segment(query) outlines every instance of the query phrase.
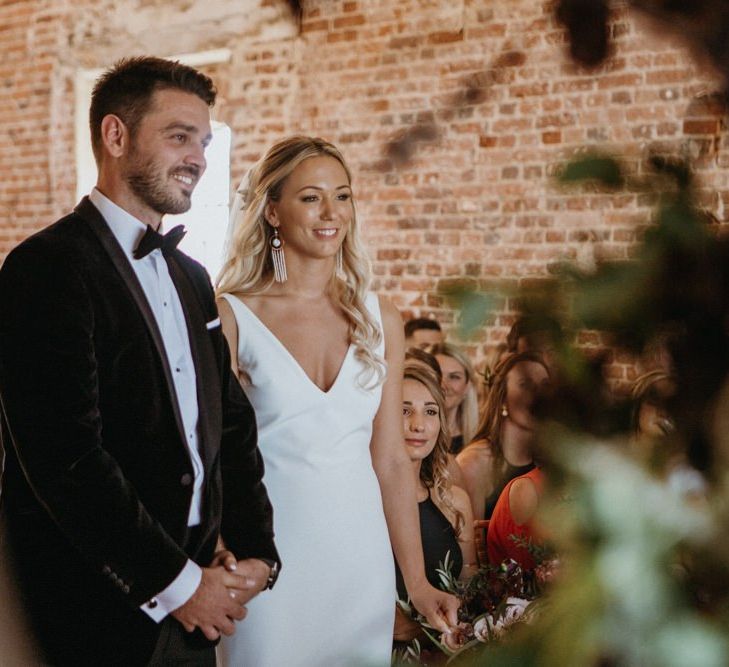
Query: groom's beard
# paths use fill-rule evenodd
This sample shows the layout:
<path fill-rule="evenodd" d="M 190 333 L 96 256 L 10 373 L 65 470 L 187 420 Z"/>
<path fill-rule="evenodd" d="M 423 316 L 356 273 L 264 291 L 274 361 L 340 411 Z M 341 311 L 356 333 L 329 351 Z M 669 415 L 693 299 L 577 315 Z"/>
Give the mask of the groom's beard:
<path fill-rule="evenodd" d="M 149 157 L 135 147 L 130 154 L 128 160 L 125 180 L 134 194 L 138 197 L 151 209 L 162 215 L 183 213 L 189 210 L 191 206 L 191 193 L 200 175 L 200 170 L 194 165 L 185 165 L 167 170 L 156 160 Z M 193 183 L 190 187 L 190 192 L 186 192 L 179 181 L 174 179 L 174 174 L 181 174 L 193 178 Z"/>

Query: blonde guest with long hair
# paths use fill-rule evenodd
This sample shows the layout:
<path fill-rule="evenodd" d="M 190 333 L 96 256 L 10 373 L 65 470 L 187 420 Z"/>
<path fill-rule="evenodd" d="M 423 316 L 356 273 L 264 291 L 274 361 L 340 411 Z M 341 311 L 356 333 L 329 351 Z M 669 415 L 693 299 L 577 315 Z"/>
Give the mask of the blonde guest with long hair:
<path fill-rule="evenodd" d="M 274 145 L 253 168 L 237 193 L 227 257 L 218 281 L 219 307 L 224 332 L 232 351 L 233 370 L 242 381 L 256 413 L 266 484 L 274 509 L 274 527 L 283 567 L 276 587 L 248 605 L 248 618 L 222 646 L 228 665 L 252 664 L 258 667 L 339 664 L 389 664 L 395 593 L 393 550 L 414 604 L 435 626 L 447 632 L 456 622 L 457 600 L 432 587 L 425 575 L 414 482 L 403 440 L 401 406 L 404 345 L 402 320 L 394 307 L 369 291 L 369 270 L 354 207 L 351 174 L 338 148 L 320 139 L 295 135 Z"/>
<path fill-rule="evenodd" d="M 450 452 L 455 455 L 459 453 L 465 445 L 471 441 L 476 432 L 479 420 L 478 399 L 476 384 L 477 378 L 470 360 L 466 354 L 456 345 L 444 342 L 431 346 L 428 351 L 436 357 L 441 368 L 443 378 L 442 382 L 445 396 L 449 430 L 451 434 L 451 445 Z"/>

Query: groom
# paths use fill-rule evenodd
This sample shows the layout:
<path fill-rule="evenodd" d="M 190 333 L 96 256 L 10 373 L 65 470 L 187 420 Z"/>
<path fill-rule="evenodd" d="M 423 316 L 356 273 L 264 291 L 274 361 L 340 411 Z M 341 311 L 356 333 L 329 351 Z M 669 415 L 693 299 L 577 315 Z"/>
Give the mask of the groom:
<path fill-rule="evenodd" d="M 3 542 L 11 554 L 20 596 L 46 665 L 215 665 L 214 641 L 245 616 L 245 602 L 274 583 L 279 561 L 273 540 L 272 511 L 264 486 L 253 411 L 231 370 L 208 276 L 202 267 L 176 249 L 182 230 L 158 234 L 162 215 L 188 211 L 192 192 L 205 168 L 204 151 L 211 138 L 209 109 L 216 99 L 212 80 L 192 68 L 158 58 L 144 57 L 122 60 L 96 82 L 90 112 L 92 142 L 99 173 L 97 186 L 70 214 L 23 242 L 8 256 L 0 273 L 0 425 L 6 460 L 2 483 Z"/>

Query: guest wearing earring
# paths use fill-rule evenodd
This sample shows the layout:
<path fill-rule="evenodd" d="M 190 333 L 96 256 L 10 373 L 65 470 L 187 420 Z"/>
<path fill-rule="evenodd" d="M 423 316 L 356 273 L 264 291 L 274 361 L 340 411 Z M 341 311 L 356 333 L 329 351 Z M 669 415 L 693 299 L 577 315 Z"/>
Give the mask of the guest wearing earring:
<path fill-rule="evenodd" d="M 275 144 L 251 171 L 234 205 L 230 245 L 218 284 L 220 316 L 232 353 L 233 370 L 243 382 L 257 416 L 260 446 L 266 467 L 265 480 L 275 510 L 274 527 L 281 556 L 286 563 L 275 589 L 257 604 L 252 600 L 243 633 L 223 646 L 227 664 L 262 667 L 360 664 L 389 665 L 395 600 L 394 551 L 413 605 L 437 628 L 446 632 L 456 624 L 457 599 L 432 587 L 425 575 L 414 480 L 403 440 L 401 411 L 404 345 L 402 321 L 395 307 L 368 291 L 369 273 L 354 206 L 350 173 L 338 148 L 320 139 L 294 136 Z"/>
<path fill-rule="evenodd" d="M 533 409 L 537 399 L 549 386 L 550 380 L 548 371 L 540 356 L 528 352 L 508 356 L 501 361 L 495 370 L 494 380 L 488 396 L 482 419 L 473 442 L 462 451 L 457 458 L 465 479 L 466 488 L 471 500 L 474 516 L 477 520 L 490 518 L 497 500 L 504 487 L 511 479 L 527 473 L 534 467 L 533 456 L 537 424 Z"/>
<path fill-rule="evenodd" d="M 453 577 L 466 579 L 474 573 L 476 565 L 476 554 L 473 536 L 473 520 L 469 497 L 463 489 L 455 486 L 448 472 L 448 451 L 450 439 L 448 435 L 444 397 L 437 376 L 420 361 L 406 361 L 404 375 L 402 413 L 406 447 L 412 466 L 411 472 L 416 480 L 421 532 L 427 579 L 436 587 L 439 583 L 439 571 L 448 557 Z M 394 638 L 398 641 L 410 641 L 422 633 L 421 624 L 411 621 L 398 606 L 396 613 Z M 398 598 L 405 600 L 408 595 L 398 568 L 397 573 Z"/>

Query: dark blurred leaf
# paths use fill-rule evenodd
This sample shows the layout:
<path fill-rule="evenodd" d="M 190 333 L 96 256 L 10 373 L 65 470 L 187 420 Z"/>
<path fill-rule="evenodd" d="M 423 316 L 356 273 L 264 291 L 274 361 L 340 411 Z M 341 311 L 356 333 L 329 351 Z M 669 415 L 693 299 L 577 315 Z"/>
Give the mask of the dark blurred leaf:
<path fill-rule="evenodd" d="M 624 181 L 618 162 L 612 158 L 598 155 L 591 155 L 569 162 L 559 177 L 560 182 L 567 183 L 589 180 L 598 182 L 609 188 L 616 188 L 621 186 Z"/>
<path fill-rule="evenodd" d="M 683 160 L 678 160 L 666 156 L 654 155 L 649 158 L 649 163 L 657 172 L 666 174 L 673 178 L 680 189 L 685 190 L 691 185 L 691 173 L 688 164 Z"/>
<path fill-rule="evenodd" d="M 723 75 L 725 82 L 729 82 L 729 9 L 726 0 L 630 0 L 631 7 L 647 14 L 657 21 L 655 25 L 670 36 L 679 35 L 688 45 L 704 59 L 708 58 L 709 62 Z"/>
<path fill-rule="evenodd" d="M 396 166 L 401 167 L 410 164 L 418 147 L 423 144 L 431 143 L 435 141 L 439 138 L 439 130 L 435 123 L 429 121 L 416 124 L 401 132 L 391 141 L 386 145 L 385 150 L 387 156 Z"/>
<path fill-rule="evenodd" d="M 626 262 L 602 265 L 596 274 L 585 279 L 578 287 L 573 301 L 575 318 L 587 328 L 591 329 L 610 330 L 621 329 L 648 316 L 650 311 L 646 311 L 645 284 L 648 279 L 649 267 Z"/>
<path fill-rule="evenodd" d="M 700 252 L 711 239 L 703 217 L 684 197 L 678 197 L 664 202 L 660 207 L 656 221 L 657 225 L 647 235 L 643 256 L 655 254 L 656 246 L 662 250 L 673 249 L 694 252 Z"/>
<path fill-rule="evenodd" d="M 579 63 L 585 66 L 592 67 L 599 65 L 608 55 L 608 8 L 606 0 L 560 0 L 557 6 L 557 18 L 567 29 L 569 35 L 571 56 Z"/>

